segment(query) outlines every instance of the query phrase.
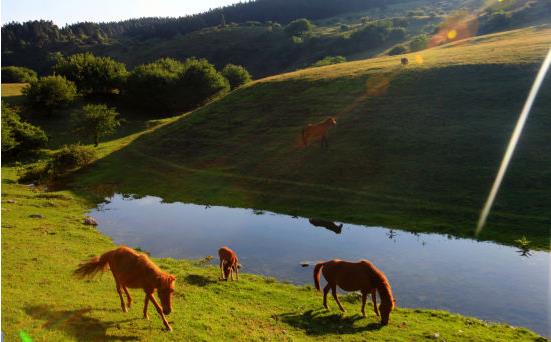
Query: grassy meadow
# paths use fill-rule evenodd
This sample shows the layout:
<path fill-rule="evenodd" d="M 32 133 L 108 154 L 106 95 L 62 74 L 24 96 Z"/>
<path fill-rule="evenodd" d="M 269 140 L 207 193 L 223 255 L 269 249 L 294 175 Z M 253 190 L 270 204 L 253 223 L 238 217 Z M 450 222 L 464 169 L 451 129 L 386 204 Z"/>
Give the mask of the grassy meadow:
<path fill-rule="evenodd" d="M 472 237 L 478 213 L 488 192 L 513 127 L 543 56 L 551 43 L 551 28 L 542 26 L 474 38 L 407 55 L 410 64 L 402 66 L 398 55 L 304 70 L 258 80 L 192 112 L 161 119 L 148 118 L 121 110 L 125 122 L 115 135 L 98 145 L 98 161 L 53 185 L 49 192 L 17 182 L 18 174 L 27 163 L 2 164 L 2 331 L 7 342 L 28 336 L 34 341 L 89 340 L 194 340 L 345 340 L 410 341 L 414 340 L 481 341 L 546 341 L 531 331 L 436 310 L 401 308 L 399 298 L 389 326 L 381 327 L 370 307 L 366 319 L 360 316 L 360 301 L 354 294 L 343 298 L 346 314 L 339 313 L 333 300 L 329 299 L 330 311 L 322 309 L 322 295 L 309 286 L 300 287 L 245 273 L 238 282 L 217 282 L 217 268 L 204 260 L 154 259 L 161 268 L 177 276 L 177 288 L 169 321 L 175 330 L 168 334 L 151 306 L 149 321 L 142 319 L 143 293 L 139 290 L 130 290 L 135 302 L 128 313 L 121 312 L 113 278 L 109 273 L 90 281 L 79 281 L 70 275 L 80 261 L 115 247 L 111 240 L 83 222 L 84 215 L 101 199 L 116 192 L 159 196 L 166 200 L 245 207 L 310 217 L 314 216 L 339 221 Z M 509 244 L 526 235 L 532 248 L 549 249 L 551 219 L 545 209 L 551 204 L 550 185 L 551 148 L 548 141 L 551 118 L 548 114 L 551 82 L 548 76 L 536 103 L 489 221 L 479 238 Z M 31 111 L 21 113 L 24 118 L 42 127 L 50 137 L 49 148 L 38 157 L 40 163 L 63 145 L 81 140 L 67 127 L 70 115 L 79 104 L 51 117 L 35 117 Z M 329 133 L 329 149 L 320 149 L 318 142 L 304 149 L 300 144 L 301 127 L 334 115 L 339 123 Z M 21 104 L 21 85 L 2 84 L 2 99 L 16 105 Z"/>
<path fill-rule="evenodd" d="M 105 190 L 158 196 L 167 201 L 206 203 L 262 209 L 303 216 L 370 225 L 381 225 L 413 231 L 437 232 L 472 238 L 477 218 L 538 67 L 551 41 L 551 28 L 542 26 L 473 38 L 408 55 L 408 66 L 400 65 L 399 57 L 385 57 L 302 70 L 259 80 L 133 141 L 123 149 L 107 156 L 88 169 L 74 175 L 71 187 L 85 196 L 95 193 L 106 196 Z M 550 81 L 546 78 L 488 223 L 479 238 L 509 244 L 526 235 L 533 248 L 548 249 L 550 245 L 549 229 L 551 218 L 543 209 L 551 205 L 549 168 L 551 152 L 547 140 L 551 119 L 545 114 L 551 103 Z M 301 128 L 307 123 L 320 121 L 334 115 L 339 123 L 329 132 L 329 149 L 321 149 L 317 143 L 303 149 L 300 142 Z"/>
<path fill-rule="evenodd" d="M 126 313 L 122 313 L 112 276 L 108 273 L 89 281 L 76 280 L 71 274 L 81 260 L 113 248 L 113 243 L 91 226 L 85 226 L 82 221 L 90 204 L 71 191 L 47 192 L 16 183 L 16 172 L 15 168 L 3 167 L 2 172 L 2 331 L 6 341 L 15 341 L 29 336 L 33 341 L 138 341 L 161 341 L 165 340 L 194 341 L 219 340 L 320 340 L 324 341 L 347 340 L 408 341 L 440 338 L 449 341 L 544 341 L 544 339 L 526 329 L 491 323 L 442 311 L 399 308 L 392 313 L 390 326 L 381 327 L 369 305 L 367 318 L 361 318 L 359 298 L 353 295 L 344 297 L 342 303 L 348 311 L 341 315 L 331 298 L 329 312 L 322 308 L 322 295 L 309 286 L 300 287 L 282 283 L 270 278 L 246 274 L 241 275 L 239 282 L 218 282 L 218 269 L 203 260 L 154 259 L 162 269 L 176 275 L 177 283 L 172 312 L 167 318 L 174 329 L 173 333 L 165 332 L 161 321 L 151 305 L 149 309 L 150 320 L 142 319 L 143 291 L 130 289 L 134 300 L 133 307 Z"/>

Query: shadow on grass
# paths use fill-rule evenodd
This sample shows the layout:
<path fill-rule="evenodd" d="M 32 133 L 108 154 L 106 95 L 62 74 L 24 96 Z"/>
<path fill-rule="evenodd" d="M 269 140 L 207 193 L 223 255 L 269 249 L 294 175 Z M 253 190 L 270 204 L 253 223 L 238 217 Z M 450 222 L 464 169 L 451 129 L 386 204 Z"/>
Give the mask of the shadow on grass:
<path fill-rule="evenodd" d="M 38 305 L 36 306 L 29 306 L 25 308 L 26 313 L 36 319 L 47 320 L 42 326 L 43 329 L 62 331 L 73 336 L 77 340 L 81 341 L 92 340 L 96 340 L 109 341 L 113 340 L 128 341 L 139 341 L 139 336 L 112 336 L 107 334 L 107 329 L 113 327 L 117 327 L 119 324 L 135 320 L 136 319 L 129 319 L 117 321 L 103 321 L 89 316 L 89 313 L 94 309 L 88 308 L 77 310 L 54 310 L 46 305 Z"/>
<path fill-rule="evenodd" d="M 208 285 L 217 283 L 218 282 L 207 277 L 201 275 L 197 275 L 191 274 L 185 277 L 185 282 L 189 284 L 202 287 Z"/>
<path fill-rule="evenodd" d="M 278 316 L 283 322 L 296 328 L 304 330 L 308 335 L 341 334 L 353 334 L 365 331 L 381 330 L 381 324 L 372 322 L 368 324 L 369 319 L 360 315 L 344 316 L 340 314 L 329 314 L 324 310 L 309 310 L 303 313 L 297 312 L 285 313 Z"/>

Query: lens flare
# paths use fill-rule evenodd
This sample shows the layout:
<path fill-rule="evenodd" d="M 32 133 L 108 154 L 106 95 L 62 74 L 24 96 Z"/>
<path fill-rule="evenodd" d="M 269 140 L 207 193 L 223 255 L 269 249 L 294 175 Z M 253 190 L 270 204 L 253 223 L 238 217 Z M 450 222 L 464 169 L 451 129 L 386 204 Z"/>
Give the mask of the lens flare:
<path fill-rule="evenodd" d="M 485 224 L 488 216 L 509 164 L 523 129 L 528 116 L 538 92 L 551 63 L 551 48 L 550 48 L 545 58 L 533 84 L 527 99 L 521 112 L 505 153 L 489 195 L 482 210 L 476 229 L 475 234 L 477 237 Z"/>
<path fill-rule="evenodd" d="M 455 39 L 457 35 L 457 31 L 454 29 L 450 30 L 449 30 L 447 34 L 448 39 L 451 40 Z"/>
<path fill-rule="evenodd" d="M 418 55 L 415 56 L 415 62 L 418 64 L 423 64 L 424 60 L 422 56 L 418 54 Z"/>

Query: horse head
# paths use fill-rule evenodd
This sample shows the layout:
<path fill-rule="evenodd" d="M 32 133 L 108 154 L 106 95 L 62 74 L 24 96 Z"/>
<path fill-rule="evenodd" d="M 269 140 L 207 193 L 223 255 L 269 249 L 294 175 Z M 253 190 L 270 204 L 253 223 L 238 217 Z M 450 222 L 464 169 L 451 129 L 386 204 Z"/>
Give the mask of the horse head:
<path fill-rule="evenodd" d="M 381 316 L 381 321 L 382 325 L 387 325 L 389 321 L 390 313 L 395 306 L 395 300 L 393 297 L 392 299 L 388 301 L 384 301 L 380 304 L 379 309 Z"/>
<path fill-rule="evenodd" d="M 163 309 L 163 313 L 166 315 L 170 314 L 172 309 L 172 300 L 175 284 L 176 277 L 172 275 L 166 275 L 162 278 L 160 287 L 158 289 L 158 293 Z"/>
<path fill-rule="evenodd" d="M 326 123 L 331 124 L 329 125 L 335 126 L 336 124 L 337 123 L 335 118 L 333 117 L 329 117 L 326 121 Z"/>

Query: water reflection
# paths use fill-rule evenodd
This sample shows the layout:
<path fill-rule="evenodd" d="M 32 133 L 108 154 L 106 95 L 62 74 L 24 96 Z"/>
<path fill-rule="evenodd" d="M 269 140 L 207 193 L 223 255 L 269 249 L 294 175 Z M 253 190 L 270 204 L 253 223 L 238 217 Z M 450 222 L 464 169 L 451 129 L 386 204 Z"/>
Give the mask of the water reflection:
<path fill-rule="evenodd" d="M 341 234 L 343 225 L 342 223 L 339 225 L 331 221 L 326 220 L 317 218 L 311 218 L 312 219 L 309 219 L 310 224 L 311 224 L 317 227 L 322 227 L 332 231 L 337 234 Z"/>
<path fill-rule="evenodd" d="M 259 273 L 300 284 L 312 284 L 312 268 L 300 265 L 337 258 L 348 260 L 368 259 L 386 273 L 401 306 L 435 308 L 531 328 L 546 335 L 551 327 L 549 323 L 549 253 L 529 250 L 524 253 L 517 253 L 518 248 L 436 234 L 413 233 L 376 227 L 366 227 L 350 224 L 340 227 L 340 234 L 331 229 L 313 229 L 311 220 L 266 212 L 262 215 L 255 215 L 251 209 L 229 208 L 211 205 L 207 211 L 204 205 L 165 203 L 159 198 L 148 196 L 138 199 L 132 196 L 116 195 L 90 213 L 98 222 L 100 230 L 111 237 L 116 243 L 142 247 L 156 257 L 167 257 L 200 259 L 215 254 L 220 246 L 227 245 L 236 251 L 249 273 Z"/>

